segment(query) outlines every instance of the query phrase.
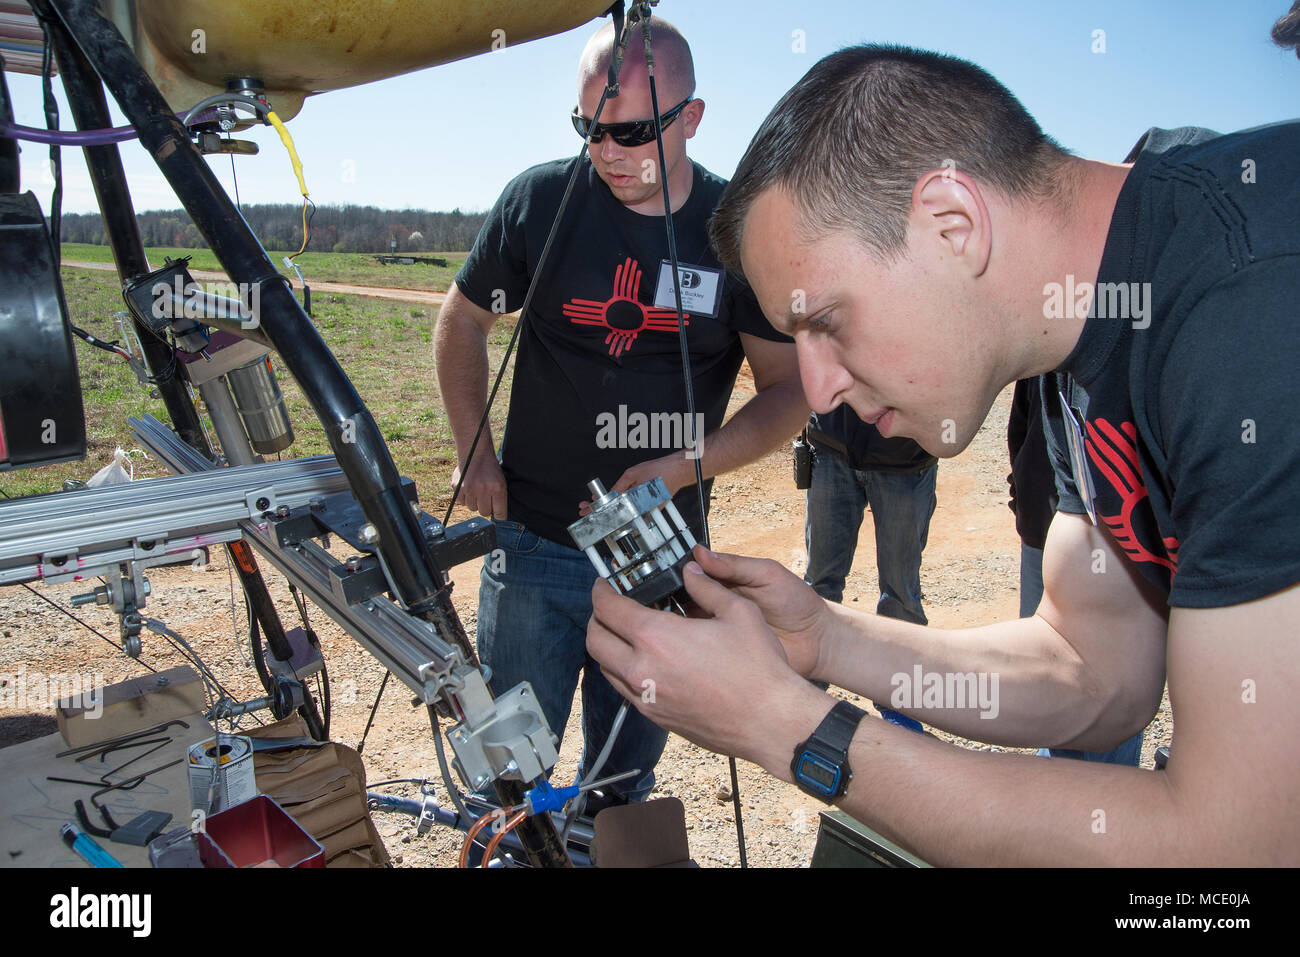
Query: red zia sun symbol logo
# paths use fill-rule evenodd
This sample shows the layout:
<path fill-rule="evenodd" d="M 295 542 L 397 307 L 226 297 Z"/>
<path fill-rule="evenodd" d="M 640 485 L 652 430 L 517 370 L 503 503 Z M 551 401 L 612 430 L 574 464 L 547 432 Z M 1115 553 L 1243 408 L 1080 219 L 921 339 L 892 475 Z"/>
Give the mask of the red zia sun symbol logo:
<path fill-rule="evenodd" d="M 635 259 L 629 258 L 616 269 L 613 296 L 607 301 L 574 299 L 563 306 L 562 313 L 574 323 L 601 326 L 610 330 L 605 339 L 611 357 L 618 357 L 629 350 L 641 331 L 648 330 L 673 332 L 678 330 L 677 311 L 647 306 L 637 300 L 642 273 Z M 690 314 L 683 313 L 683 324 L 689 325 L 685 318 Z"/>

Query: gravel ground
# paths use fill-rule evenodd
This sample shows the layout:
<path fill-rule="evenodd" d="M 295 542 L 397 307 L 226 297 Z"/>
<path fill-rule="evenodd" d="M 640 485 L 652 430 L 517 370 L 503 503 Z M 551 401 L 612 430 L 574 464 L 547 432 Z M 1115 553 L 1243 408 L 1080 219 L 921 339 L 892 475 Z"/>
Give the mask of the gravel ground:
<path fill-rule="evenodd" d="M 1006 498 L 1006 421 L 1009 393 L 1004 393 L 974 444 L 959 457 L 941 463 L 937 508 L 921 575 L 932 627 L 959 627 L 992 622 L 1016 615 L 1019 548 Z M 139 674 L 143 669 L 37 596 L 44 596 L 67 607 L 71 595 L 88 590 L 86 583 L 0 590 L 0 676 L 27 668 L 29 687 L 34 673 L 100 673 L 108 683 Z M 245 650 L 242 601 L 234 607 L 224 553 L 215 553 L 208 570 L 156 569 L 149 572 L 154 591 L 145 610 L 188 639 L 235 696 L 252 697 L 261 693 Z M 803 504 L 790 479 L 789 452 L 786 448 L 716 482 L 711 525 L 715 548 L 774 557 L 801 571 Z M 692 857 L 703 867 L 735 867 L 739 862 L 726 760 L 673 735 L 658 769 L 657 794 L 675 796 L 685 803 Z M 739 775 L 749 864 L 764 867 L 806 867 L 815 843 L 820 802 L 741 761 Z M 412 706 L 409 691 L 390 681 L 363 751 L 370 780 L 437 777 L 437 766 L 425 710 Z M 334 692 L 333 739 L 355 746 L 359 742 L 384 670 L 318 611 L 312 620 L 321 636 Z M 411 818 L 377 812 L 375 820 L 397 866 L 453 866 L 461 836 L 441 827 L 424 837 L 416 836 Z M 0 708 L 0 746 L 56 730 L 52 714 L 44 708 Z M 874 603 L 874 549 L 870 518 L 862 528 L 857 560 L 845 600 Z M 464 565 L 453 573 L 456 605 L 471 635 L 474 631 L 477 567 Z M 574 776 L 580 740 L 576 708 L 566 731 L 556 780 L 568 782 Z M 145 632 L 143 661 L 160 670 L 184 663 L 160 636 Z M 1143 763 L 1150 767 L 1155 746 L 1169 743 L 1172 728 L 1167 697 L 1148 731 Z M 89 606 L 76 612 L 111 640 L 117 635 L 117 620 L 103 608 Z M 284 579 L 268 573 L 270 588 L 286 624 L 298 618 Z M 956 745 L 982 750 L 1003 749 L 938 734 Z M 397 793 L 415 794 L 414 785 L 395 785 Z"/>

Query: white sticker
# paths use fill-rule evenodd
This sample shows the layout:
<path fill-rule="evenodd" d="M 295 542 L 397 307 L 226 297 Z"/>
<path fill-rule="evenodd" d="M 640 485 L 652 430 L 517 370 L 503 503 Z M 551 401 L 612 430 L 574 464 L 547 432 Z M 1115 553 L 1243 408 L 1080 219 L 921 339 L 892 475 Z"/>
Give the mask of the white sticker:
<path fill-rule="evenodd" d="M 1061 403 L 1076 486 L 1090 520 L 1094 526 L 1098 525 L 1094 502 L 1095 494 L 1090 471 L 1087 466 L 1083 436 L 1079 420 L 1075 411 L 1066 400 L 1064 394 L 1057 390 Z"/>
<path fill-rule="evenodd" d="M 681 292 L 682 310 L 689 314 L 716 318 L 722 286 L 723 271 L 719 269 L 692 265 L 678 262 L 678 273 Z M 674 292 L 671 265 L 669 261 L 663 259 L 658 276 L 654 302 L 655 307 L 673 310 L 677 308 Z"/>

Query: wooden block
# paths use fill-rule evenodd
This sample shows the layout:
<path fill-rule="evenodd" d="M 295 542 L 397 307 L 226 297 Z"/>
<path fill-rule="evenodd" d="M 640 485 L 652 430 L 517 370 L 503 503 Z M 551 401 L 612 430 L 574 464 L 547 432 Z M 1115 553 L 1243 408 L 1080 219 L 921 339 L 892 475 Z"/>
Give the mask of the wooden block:
<path fill-rule="evenodd" d="M 187 665 L 106 686 L 90 702 L 81 697 L 60 700 L 55 707 L 58 727 L 69 747 L 80 747 L 206 710 L 207 704 L 203 686 L 197 673 Z"/>

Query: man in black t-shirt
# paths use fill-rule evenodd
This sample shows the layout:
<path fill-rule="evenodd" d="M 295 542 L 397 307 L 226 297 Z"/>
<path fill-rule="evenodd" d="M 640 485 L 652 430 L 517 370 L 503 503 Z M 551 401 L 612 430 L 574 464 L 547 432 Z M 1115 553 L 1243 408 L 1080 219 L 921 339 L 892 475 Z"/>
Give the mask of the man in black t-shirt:
<path fill-rule="evenodd" d="M 535 165 L 508 184 L 490 214 L 440 313 L 435 336 L 438 377 L 464 475 L 464 504 L 496 520 L 499 549 L 484 559 L 476 640 L 496 695 L 529 680 L 555 734 L 563 735 L 581 670 L 584 747 L 579 773 L 588 776 L 622 701 L 586 655 L 584 641 L 595 571 L 566 531 L 587 504 L 589 479 L 619 491 L 661 476 L 698 539 L 703 529 L 694 474 L 697 457 L 706 479 L 756 459 L 796 433 L 807 414 L 791 341 L 768 325 L 748 288 L 723 272 L 705 229 L 726 182 L 689 160 L 685 151 L 703 116 L 687 42 L 668 23 L 651 19 L 666 169 L 683 290 L 684 327 L 691 361 L 696 417 L 688 415 L 656 142 L 637 133 L 653 113 L 640 31 L 634 31 L 620 75 L 620 95 L 606 101 L 597 130 L 588 128 L 606 82 L 614 31 L 608 26 L 592 38 L 582 56 L 575 126 L 590 133 L 590 162 L 584 161 L 521 330 L 508 414 L 498 460 L 491 435 L 483 436 L 472 461 L 466 462 L 487 394 L 486 336 L 500 315 L 520 309 L 575 163 L 574 159 Z M 615 786 L 606 801 L 641 800 L 649 794 L 667 732 L 631 710 L 601 771 L 602 778 L 635 768 L 642 773 Z M 736 374 L 747 358 L 758 392 L 723 425 Z"/>
<path fill-rule="evenodd" d="M 852 567 L 865 510 L 870 506 L 875 534 L 877 576 L 879 592 L 875 613 L 921 624 L 928 623 L 921 600 L 920 569 L 931 518 L 936 506 L 937 459 L 908 438 L 884 438 L 874 426 L 861 421 L 849 406 L 843 405 L 826 414 L 811 414 L 806 435 L 814 455 L 806 504 L 805 539 L 808 563 L 804 578 L 821 597 L 834 602 L 842 601 L 846 578 Z"/>
<path fill-rule="evenodd" d="M 769 319 L 795 337 L 806 394 L 814 412 L 845 402 L 886 435 L 908 435 L 939 456 L 955 455 L 970 442 L 999 392 L 1013 381 L 1042 374 L 1045 427 L 1060 499 L 1044 548 L 1045 595 L 1036 616 L 974 629 L 929 629 L 828 604 L 776 563 L 697 551 L 686 586 L 706 617 L 684 621 L 641 608 L 597 583 L 587 645 L 613 684 L 630 698 L 642 677 L 656 676 L 657 700 L 633 703 L 657 721 L 713 749 L 743 757 L 829 801 L 935 864 L 1298 865 L 1295 796 L 1300 790 L 1300 519 L 1295 504 L 1300 472 L 1300 401 L 1294 388 L 1300 290 L 1300 121 L 1222 135 L 1194 129 L 1149 131 L 1123 165 L 1083 159 L 1064 153 L 1002 85 L 970 62 L 906 48 L 862 45 L 825 57 L 775 106 L 743 158 L 710 227 L 724 264 L 741 265 Z M 1147 724 L 1159 706 L 1167 675 L 1176 732 L 1165 771 L 963 750 L 878 721 L 817 691 L 805 677 L 830 681 L 960 736 L 1012 747 L 1111 748 Z M 788 308 L 792 288 L 804 292 L 805 313 Z M 707 668 L 690 652 L 708 646 Z"/>

